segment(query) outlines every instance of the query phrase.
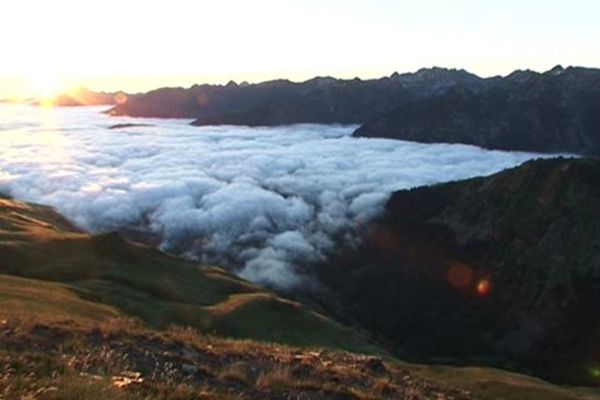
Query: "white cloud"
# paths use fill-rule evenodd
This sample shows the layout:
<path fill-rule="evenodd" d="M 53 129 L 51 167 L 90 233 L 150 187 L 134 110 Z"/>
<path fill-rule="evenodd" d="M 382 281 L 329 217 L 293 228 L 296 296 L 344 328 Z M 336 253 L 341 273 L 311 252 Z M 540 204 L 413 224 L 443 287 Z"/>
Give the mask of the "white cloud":
<path fill-rule="evenodd" d="M 95 232 L 133 228 L 146 230 L 160 237 L 163 248 L 202 260 L 230 266 L 243 276 L 254 281 L 287 287 L 302 283 L 297 268 L 323 258 L 334 247 L 334 238 L 354 238 L 353 230 L 379 214 L 389 195 L 394 190 L 488 174 L 519 164 L 536 155 L 483 150 L 472 146 L 442 144 L 430 145 L 380 139 L 357 139 L 349 136 L 355 127 L 307 125 L 271 128 L 217 127 L 192 127 L 182 120 L 146 120 L 154 126 L 112 130 L 106 129 L 117 120 L 99 113 L 99 108 L 56 109 L 51 117 L 29 107 L 0 106 L 0 190 L 21 199 L 52 205 L 85 229 Z M 117 122 L 130 122 L 126 117 Z"/>

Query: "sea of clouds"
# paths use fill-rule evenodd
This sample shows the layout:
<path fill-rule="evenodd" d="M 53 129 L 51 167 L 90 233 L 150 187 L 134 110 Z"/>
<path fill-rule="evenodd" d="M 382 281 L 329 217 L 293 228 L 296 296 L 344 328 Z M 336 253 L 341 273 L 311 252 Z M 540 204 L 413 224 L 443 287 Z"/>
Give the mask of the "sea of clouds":
<path fill-rule="evenodd" d="M 390 193 L 395 190 L 489 174 L 539 156 L 534 154 L 483 150 L 472 145 L 424 144 L 382 139 L 351 138 L 354 126 L 298 125 L 272 128 L 220 127 L 191 127 L 188 120 L 170 120 L 115 118 L 101 114 L 98 107 L 47 109 L 3 104 L 0 108 L 0 191 L 20 199 L 54 206 L 80 227 L 92 232 L 121 231 L 141 231 L 157 239 L 163 249 L 203 261 L 231 267 L 240 275 L 255 282 L 287 288 L 303 283 L 301 269 L 323 260 L 337 244 L 355 242 L 368 221 L 380 214 Z M 112 123 L 146 123 L 154 126 L 109 130 Z"/>

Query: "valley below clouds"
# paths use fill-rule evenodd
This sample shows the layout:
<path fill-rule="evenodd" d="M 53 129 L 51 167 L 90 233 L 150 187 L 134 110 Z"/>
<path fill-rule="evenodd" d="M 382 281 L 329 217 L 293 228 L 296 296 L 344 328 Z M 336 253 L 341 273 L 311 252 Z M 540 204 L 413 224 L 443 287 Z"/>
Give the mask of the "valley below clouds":
<path fill-rule="evenodd" d="M 368 222 L 380 215 L 390 194 L 396 190 L 490 174 L 540 156 L 535 154 L 484 150 L 473 146 L 441 144 L 423 144 L 384 139 L 352 138 L 353 126 L 297 125 L 281 127 L 250 128 L 229 126 L 211 127 L 192 127 L 189 120 L 171 120 L 116 118 L 99 113 L 104 108 L 93 107 L 44 109 L 18 105 L 0 105 L 0 192 L 22 200 L 54 206 L 80 228 L 96 233 L 118 231 L 150 236 L 164 250 L 204 262 L 227 267 L 251 281 L 284 289 L 303 284 L 302 269 L 322 261 L 340 244 L 351 245 L 357 241 Z M 114 129 L 108 127 L 117 124 L 147 124 Z"/>

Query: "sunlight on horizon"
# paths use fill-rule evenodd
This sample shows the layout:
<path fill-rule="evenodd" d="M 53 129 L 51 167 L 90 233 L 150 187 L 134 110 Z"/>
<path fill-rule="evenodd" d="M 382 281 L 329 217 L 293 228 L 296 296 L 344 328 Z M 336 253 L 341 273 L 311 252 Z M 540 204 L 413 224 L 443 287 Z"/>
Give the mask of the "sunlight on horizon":
<path fill-rule="evenodd" d="M 11 96 L 38 96 L 71 86 L 82 85 L 94 90 L 138 92 L 162 86 L 190 86 L 195 83 L 226 83 L 230 80 L 256 82 L 285 77 L 297 81 L 325 75 L 343 78 L 373 78 L 435 66 L 466 69 L 481 76 L 504 75 L 515 69 L 547 70 L 556 65 L 600 66 L 600 54 L 594 51 L 600 38 L 600 29 L 595 20 L 600 13 L 600 3 L 589 0 L 577 0 L 567 3 L 555 0 L 507 1 L 500 3 L 484 3 L 473 0 L 459 0 L 451 3 L 440 0 L 430 0 L 421 2 L 381 0 L 369 2 L 332 0 L 326 1 L 260 0 L 252 3 L 230 0 L 214 3 L 173 0 L 167 4 L 136 1 L 75 2 L 64 0 L 49 2 L 25 0 L 4 4 L 0 34 L 6 39 L 3 43 L 3 61 L 0 67 L 0 98 Z M 61 79 L 40 81 L 39 71 L 50 71 L 41 76 Z"/>
<path fill-rule="evenodd" d="M 56 96 L 67 90 L 67 88 L 62 85 L 59 77 L 42 72 L 38 74 L 28 77 L 28 88 L 26 93 L 30 96 L 41 101 L 42 105 L 50 106 L 51 105 Z"/>
<path fill-rule="evenodd" d="M 8 107 L 0 107 L 0 124 L 17 120 L 13 128 L 3 130 L 0 136 L 0 146 L 3 150 L 2 159 L 17 163 L 42 168 L 48 168 L 52 165 L 60 165 L 70 162 L 72 158 L 68 150 L 70 141 L 61 129 L 57 112 L 52 106 L 52 95 L 42 100 L 41 107 L 32 108 L 27 106 L 19 105 Z M 26 151 L 22 150 L 31 140 L 33 134 L 37 142 L 41 144 L 40 149 L 35 151 Z M 7 181 L 18 178 L 18 174 L 13 176 L 7 171 L 3 171 L 0 181 Z M 35 128 L 23 128 L 18 126 L 24 120 L 29 121 Z M 40 90 L 51 89 L 44 82 L 40 82 Z"/>

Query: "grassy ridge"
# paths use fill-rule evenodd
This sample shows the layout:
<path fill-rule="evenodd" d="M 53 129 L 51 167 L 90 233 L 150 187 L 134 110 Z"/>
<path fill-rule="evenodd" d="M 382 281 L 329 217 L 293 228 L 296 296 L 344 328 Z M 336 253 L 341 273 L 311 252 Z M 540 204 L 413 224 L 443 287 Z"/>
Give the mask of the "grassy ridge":
<path fill-rule="evenodd" d="M 75 316 L 96 313 L 88 310 L 91 304 L 102 304 L 123 315 L 134 316 L 155 327 L 164 328 L 172 324 L 186 325 L 225 336 L 286 343 L 304 346 L 331 346 L 356 351 L 372 352 L 377 350 L 352 331 L 298 303 L 285 300 L 265 291 L 218 268 L 197 265 L 144 246 L 132 243 L 115 234 L 93 236 L 80 232 L 53 210 L 47 207 L 27 204 L 9 199 L 0 199 L 0 273 L 39 280 L 35 284 L 29 280 L 29 293 L 23 297 L 49 296 L 53 290 L 44 281 L 54 281 L 63 284 L 56 286 L 70 307 L 59 304 L 53 312 L 70 309 Z M 4 286 L 15 280 L 3 277 Z M 98 310 L 97 315 L 107 314 Z"/>
<path fill-rule="evenodd" d="M 247 340 L 229 340 L 191 330 L 174 327 L 164 330 L 154 330 L 126 317 L 115 308 L 82 300 L 65 284 L 0 275 L 0 366 L 0 398 L 22 398 L 29 395 L 39 399 L 65 399 L 108 400 L 119 399 L 170 400 L 254 398 L 279 399 L 292 394 L 300 398 L 389 399 L 408 399 L 433 398 L 437 399 L 530 400 L 592 400 L 600 398 L 598 390 L 556 386 L 538 379 L 490 368 L 464 368 L 405 364 L 396 361 L 329 350 L 300 348 Z"/>
<path fill-rule="evenodd" d="M 409 369 L 417 376 L 451 386 L 460 388 L 474 394 L 478 400 L 591 400 L 599 399 L 600 395 L 597 389 L 578 387 L 568 387 L 550 384 L 540 379 L 492 368 L 469 367 L 431 366 L 420 366 Z"/>
<path fill-rule="evenodd" d="M 58 321 L 71 319 L 84 322 L 100 322 L 107 319 L 123 316 L 119 311 L 112 307 L 84 300 L 77 296 L 71 288 L 66 285 L 5 275 L 0 275 L 0 315 L 18 319 L 30 319 L 44 321 Z"/>

